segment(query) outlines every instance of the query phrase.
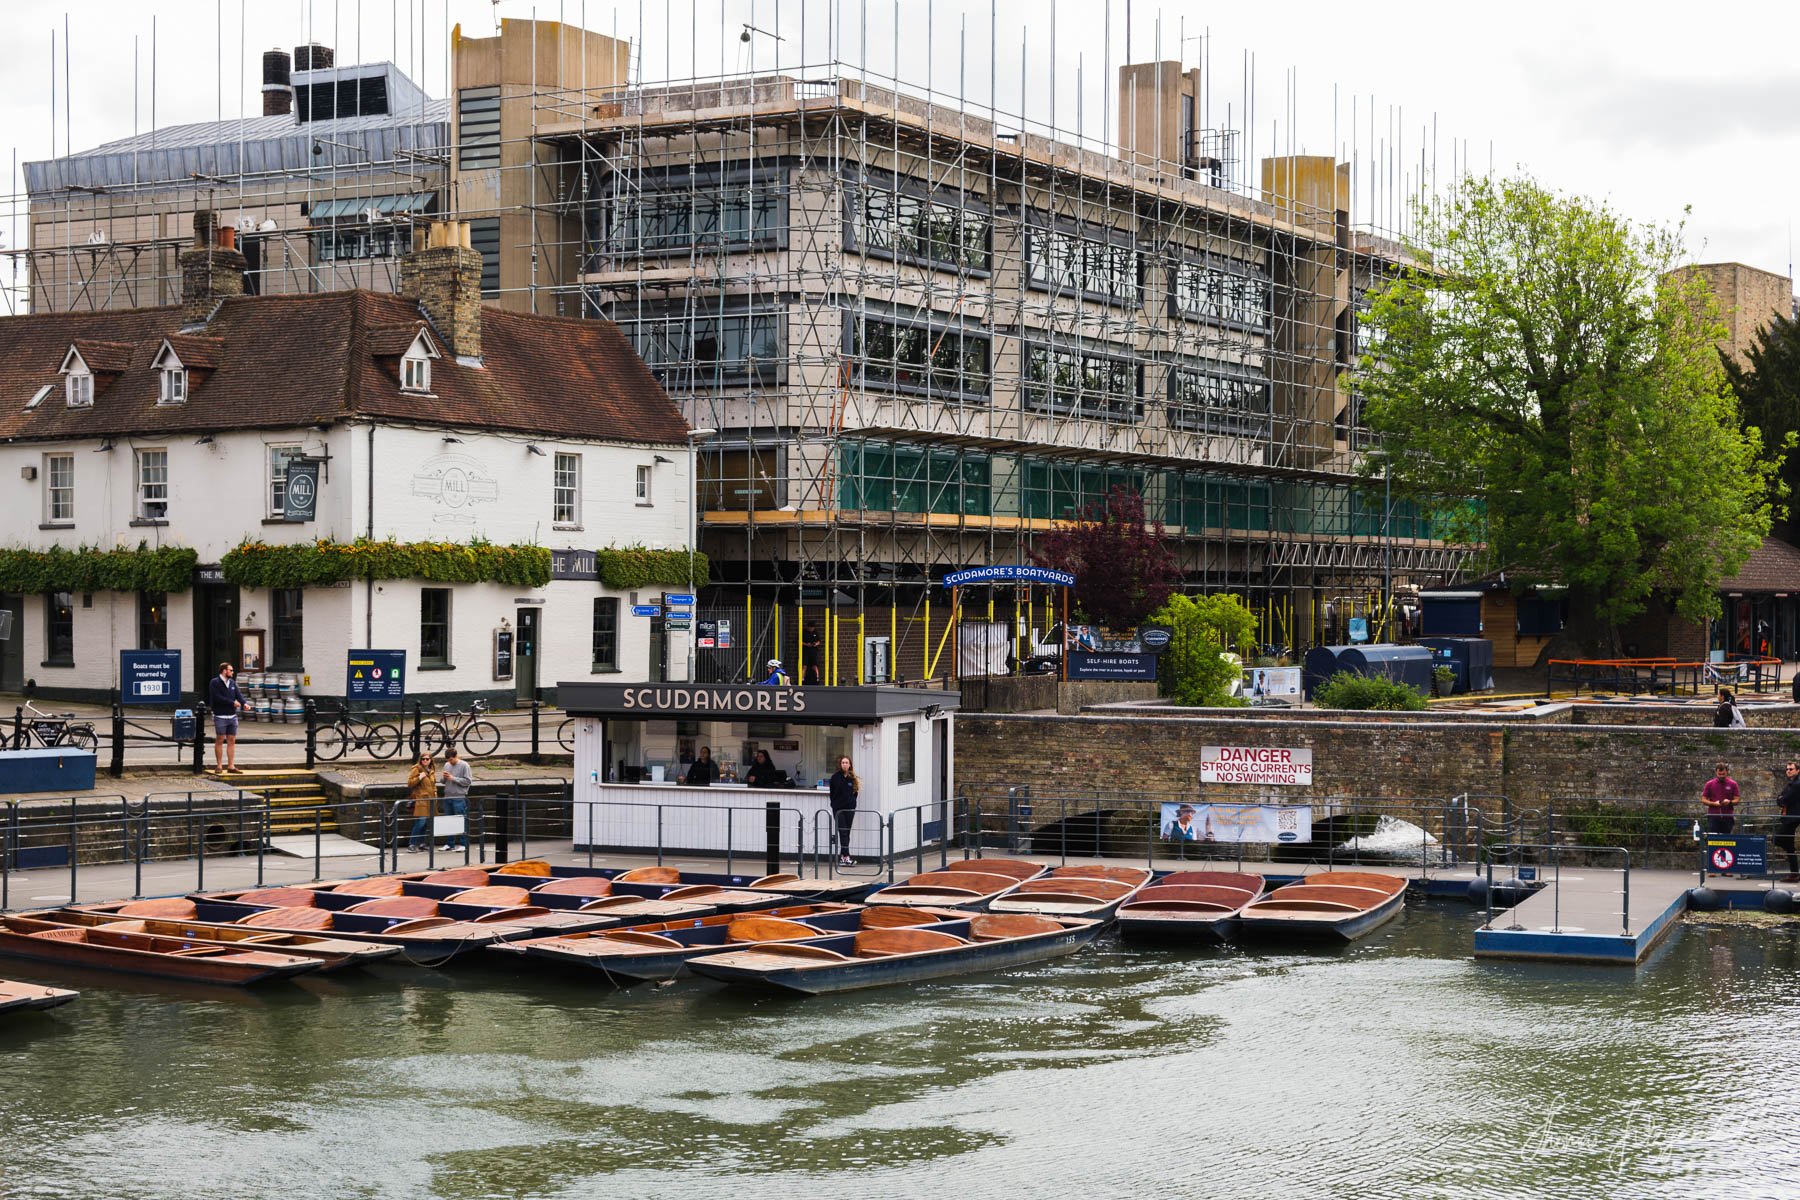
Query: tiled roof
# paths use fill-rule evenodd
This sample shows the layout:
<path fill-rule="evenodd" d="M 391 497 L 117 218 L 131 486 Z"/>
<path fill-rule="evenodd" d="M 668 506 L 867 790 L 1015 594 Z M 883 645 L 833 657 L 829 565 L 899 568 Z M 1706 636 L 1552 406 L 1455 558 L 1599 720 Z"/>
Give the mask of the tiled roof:
<path fill-rule="evenodd" d="M 202 336 L 182 335 L 180 307 L 0 317 L 0 438 L 38 440 L 291 427 L 370 417 L 398 423 L 505 431 L 582 440 L 682 445 L 688 429 L 679 412 L 614 324 L 604 321 L 536 316 L 483 307 L 482 367 L 465 365 L 447 354 L 432 365 L 431 395 L 401 394 L 394 361 L 378 361 L 372 341 L 387 345 L 395 328 L 418 329 L 423 316 L 416 302 L 397 295 L 359 291 L 232 298 L 221 303 Z M 123 347 L 125 370 L 89 407 L 71 409 L 55 398 L 28 411 L 25 405 L 44 384 L 61 383 L 57 371 L 71 343 Z M 166 337 L 186 363 L 189 346 L 214 367 L 181 405 L 158 405 L 158 380 L 149 366 Z"/>
<path fill-rule="evenodd" d="M 91 372 L 122 372 L 128 369 L 131 361 L 133 347 L 130 343 L 89 338 L 75 339 L 72 343 Z M 66 346 L 63 355 L 59 355 L 59 363 L 66 354 Z"/>
<path fill-rule="evenodd" d="M 1719 581 L 1718 590 L 1726 592 L 1759 593 L 1789 592 L 1800 593 L 1800 551 L 1782 540 L 1766 537 L 1734 577 Z"/>

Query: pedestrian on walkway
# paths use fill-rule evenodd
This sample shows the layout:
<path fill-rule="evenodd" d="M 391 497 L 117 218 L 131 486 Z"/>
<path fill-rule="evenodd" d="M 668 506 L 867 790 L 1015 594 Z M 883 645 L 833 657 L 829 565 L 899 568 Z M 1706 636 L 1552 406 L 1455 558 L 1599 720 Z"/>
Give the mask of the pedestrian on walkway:
<path fill-rule="evenodd" d="M 1713 723 L 1715 728 L 1746 728 L 1746 722 L 1735 701 L 1733 693 L 1728 689 L 1721 688 L 1718 693 L 1718 702 Z"/>
<path fill-rule="evenodd" d="M 217 673 L 208 685 L 208 705 L 213 715 L 215 730 L 216 774 L 242 774 L 235 764 L 235 747 L 239 724 L 239 715 L 245 706 L 240 692 L 234 678 L 235 672 L 231 662 L 221 662 Z"/>
<path fill-rule="evenodd" d="M 458 749 L 452 745 L 446 752 L 442 776 L 444 809 L 447 816 L 460 816 L 465 818 L 465 832 L 456 834 L 440 849 L 446 851 L 466 848 L 466 817 L 468 806 L 467 800 L 472 784 L 472 773 L 468 763 L 461 758 Z"/>
<path fill-rule="evenodd" d="M 1714 777 L 1707 782 L 1703 789 L 1703 800 L 1707 814 L 1707 833 L 1712 834 L 1730 834 L 1733 830 L 1735 809 L 1740 796 L 1739 784 L 1730 776 L 1728 763 L 1721 761 L 1716 764 Z"/>
<path fill-rule="evenodd" d="M 1800 857 L 1796 851 L 1796 832 L 1800 830 L 1800 762 L 1790 760 L 1785 765 L 1785 785 L 1777 800 L 1780 817 L 1775 841 L 1778 848 L 1784 852 L 1788 865 L 1788 873 L 1779 880 L 1784 883 L 1800 883 Z"/>
<path fill-rule="evenodd" d="M 437 789 L 432 753 L 425 751 L 410 771 L 407 782 L 409 797 L 413 800 L 412 811 L 414 821 L 409 834 L 409 850 L 422 852 L 428 844 L 431 820 L 434 812 Z"/>
<path fill-rule="evenodd" d="M 852 866 L 854 861 L 850 854 L 850 838 L 856 814 L 860 785 L 849 756 L 839 758 L 838 768 L 828 781 L 829 801 L 837 828 L 837 840 L 840 866 Z"/>

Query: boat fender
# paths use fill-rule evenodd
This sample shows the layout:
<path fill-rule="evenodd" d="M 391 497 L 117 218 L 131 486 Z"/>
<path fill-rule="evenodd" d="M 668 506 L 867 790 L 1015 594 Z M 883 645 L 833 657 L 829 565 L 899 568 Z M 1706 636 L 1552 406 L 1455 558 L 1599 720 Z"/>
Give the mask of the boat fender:
<path fill-rule="evenodd" d="M 1687 894 L 1688 906 L 1692 911 L 1708 912 L 1717 910 L 1721 905 L 1721 897 L 1712 889 L 1704 887 L 1698 887 L 1689 890 Z"/>
<path fill-rule="evenodd" d="M 1777 914 L 1788 914 L 1793 912 L 1796 906 L 1794 893 L 1784 889 L 1772 888 L 1763 897 L 1763 907 L 1765 911 Z"/>
<path fill-rule="evenodd" d="M 1474 905 L 1481 906 L 1486 904 L 1488 890 L 1486 880 L 1482 878 L 1475 878 L 1469 882 L 1467 889 L 1468 900 Z M 1497 894 L 1499 889 L 1495 888 Z"/>

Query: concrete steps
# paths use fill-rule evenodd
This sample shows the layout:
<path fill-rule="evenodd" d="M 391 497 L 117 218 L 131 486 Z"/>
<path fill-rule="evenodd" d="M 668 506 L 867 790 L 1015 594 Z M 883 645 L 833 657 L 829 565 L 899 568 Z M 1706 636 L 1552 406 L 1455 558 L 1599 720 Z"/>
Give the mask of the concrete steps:
<path fill-rule="evenodd" d="M 335 813 L 328 811 L 319 819 L 313 810 L 332 803 L 324 791 L 316 773 L 300 769 L 267 769 L 247 768 L 236 774 L 209 773 L 210 777 L 222 783 L 267 800 L 270 808 L 270 836 L 313 832 L 315 828 L 328 833 L 337 830 Z"/>

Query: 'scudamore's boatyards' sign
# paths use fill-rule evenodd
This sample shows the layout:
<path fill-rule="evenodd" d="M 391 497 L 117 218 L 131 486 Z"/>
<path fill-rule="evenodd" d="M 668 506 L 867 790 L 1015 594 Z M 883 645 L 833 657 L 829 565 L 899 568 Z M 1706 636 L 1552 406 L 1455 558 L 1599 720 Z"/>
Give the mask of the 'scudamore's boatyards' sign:
<path fill-rule="evenodd" d="M 1201 782 L 1246 784 L 1311 786 L 1313 780 L 1312 749 L 1290 748 L 1203 746 L 1201 756 Z"/>

